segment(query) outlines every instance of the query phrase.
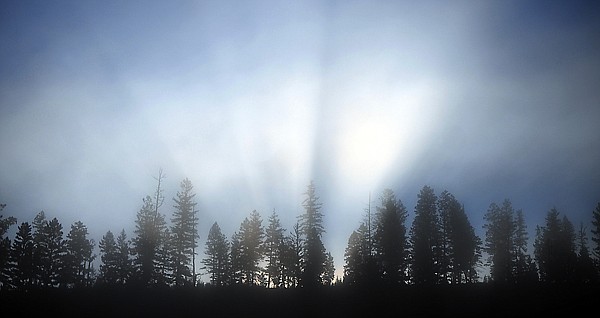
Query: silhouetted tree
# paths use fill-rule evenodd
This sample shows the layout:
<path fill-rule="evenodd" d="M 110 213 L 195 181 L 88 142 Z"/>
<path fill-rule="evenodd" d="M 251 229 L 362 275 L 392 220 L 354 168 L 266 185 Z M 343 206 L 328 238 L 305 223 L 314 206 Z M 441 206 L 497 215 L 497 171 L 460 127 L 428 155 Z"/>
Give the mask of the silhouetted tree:
<path fill-rule="evenodd" d="M 591 232 L 592 234 L 592 241 L 596 244 L 594 245 L 592 254 L 597 258 L 595 259 L 600 259 L 600 203 L 599 201 L 595 209 L 592 213 L 592 222 L 591 220 L 592 226 Z"/>
<path fill-rule="evenodd" d="M 10 278 L 9 267 L 9 259 L 11 246 L 11 242 L 9 238 L 5 237 L 6 233 L 11 226 L 17 222 L 16 218 L 12 217 L 5 218 L 0 214 L 0 289 L 4 289 L 6 284 L 7 286 Z M 4 210 L 5 205 L 3 203 L 0 207 L 0 211 Z"/>
<path fill-rule="evenodd" d="M 586 283 L 597 282 L 597 272 L 593 260 L 590 255 L 587 243 L 588 237 L 587 239 L 586 227 L 581 223 L 577 238 L 578 244 L 578 251 L 579 251 L 577 259 L 576 276 L 576 281 L 579 282 Z"/>
<path fill-rule="evenodd" d="M 267 287 L 284 287 L 285 279 L 285 271 L 284 254 L 286 248 L 284 238 L 284 233 L 285 231 L 282 227 L 278 216 L 274 210 L 268 221 L 268 225 L 265 231 L 264 249 L 266 260 Z"/>
<path fill-rule="evenodd" d="M 240 232 L 234 232 L 231 238 L 230 261 L 230 284 L 243 284 L 243 276 L 244 260 L 243 253 L 242 238 Z"/>
<path fill-rule="evenodd" d="M 255 210 L 253 210 L 249 218 L 245 218 L 240 227 L 239 233 L 240 237 L 239 254 L 241 262 L 241 272 L 243 282 L 248 285 L 254 285 L 259 284 L 260 280 L 259 280 L 262 269 L 260 266 L 260 262 L 263 258 L 263 245 L 264 231 L 262 225 L 262 220 L 259 213 Z"/>
<path fill-rule="evenodd" d="M 365 223 L 361 223 L 358 229 L 352 232 L 348 240 L 348 244 L 345 250 L 344 257 L 345 262 L 344 269 L 344 283 L 351 285 L 363 285 L 371 282 L 372 277 L 369 276 L 368 263 L 371 256 L 371 251 L 368 242 L 368 227 Z"/>
<path fill-rule="evenodd" d="M 514 240 L 514 212 L 510 200 L 505 199 L 501 207 L 494 203 L 491 204 L 484 216 L 485 223 L 483 227 L 486 231 L 485 247 L 485 251 L 489 254 L 488 261 L 492 281 L 499 283 L 515 282 L 512 275 L 513 264 Z"/>
<path fill-rule="evenodd" d="M 216 286 L 224 286 L 228 284 L 229 278 L 229 244 L 227 241 L 226 237 L 221 231 L 219 226 L 216 221 L 211 227 L 207 238 L 205 251 L 206 257 L 202 262 L 209 274 L 211 283 Z"/>
<path fill-rule="evenodd" d="M 432 188 L 428 186 L 424 186 L 418 195 L 418 200 L 415 209 L 415 215 L 411 229 L 410 238 L 412 249 L 412 264 L 411 268 L 413 283 L 418 284 L 430 285 L 438 283 L 440 268 L 439 269 L 440 234 L 436 203 L 437 198 Z"/>
<path fill-rule="evenodd" d="M 175 208 L 172 219 L 173 254 L 174 280 L 175 286 L 180 286 L 188 284 L 195 284 L 195 253 L 197 233 L 197 221 L 195 207 L 197 203 L 194 202 L 193 186 L 190 180 L 186 178 L 180 184 L 181 190 L 177 193 L 177 197 L 172 199 L 175 201 Z"/>
<path fill-rule="evenodd" d="M 95 258 L 93 251 L 95 245 L 94 240 L 88 238 L 88 233 L 87 228 L 81 221 L 77 221 L 72 225 L 64 243 L 66 252 L 64 257 L 63 268 L 63 279 L 66 284 L 72 284 L 76 287 L 89 286 L 92 281 L 92 263 Z"/>
<path fill-rule="evenodd" d="M 146 286 L 159 284 L 164 281 L 163 272 L 164 268 L 163 259 L 159 258 L 162 246 L 168 238 L 165 237 L 166 223 L 164 216 L 158 212 L 164 201 L 162 182 L 165 177 L 161 168 L 157 178 L 157 187 L 153 197 L 147 195 L 143 200 L 143 205 L 136 216 L 136 227 L 135 232 L 136 236 L 133 240 L 134 263 L 136 268 L 137 276 L 139 283 Z"/>
<path fill-rule="evenodd" d="M 375 263 L 379 265 L 379 276 L 386 284 L 401 284 L 405 283 L 407 279 L 406 275 L 408 263 L 408 245 L 406 233 L 407 232 L 405 224 L 408 213 L 402 202 L 396 198 L 392 190 L 384 189 L 381 199 L 381 205 L 377 208 L 377 212 L 375 220 L 375 232 L 373 242 L 376 261 Z M 367 263 L 367 268 L 371 266 Z"/>
<path fill-rule="evenodd" d="M 45 211 L 40 211 L 34 218 L 32 223 L 33 227 L 33 233 L 34 247 L 33 260 L 34 276 L 35 278 L 33 284 L 36 286 L 42 286 L 43 284 L 44 271 L 43 270 L 43 263 L 46 262 L 48 251 L 46 247 L 45 230 L 48 222 L 45 215 Z"/>
<path fill-rule="evenodd" d="M 174 238 L 169 228 L 167 228 L 165 223 L 159 237 L 159 243 L 156 255 L 155 267 L 157 271 L 156 282 L 159 285 L 165 285 L 169 286 L 174 284 L 174 274 L 175 262 L 173 242 L 174 244 Z"/>
<path fill-rule="evenodd" d="M 440 217 L 440 241 L 441 249 L 439 254 L 442 261 L 440 264 L 443 281 L 453 283 L 473 282 L 477 280 L 477 273 L 476 268 L 479 262 L 480 257 L 481 241 L 477 236 L 466 215 L 464 208 L 452 194 L 447 191 L 442 192 L 438 201 L 438 209 Z"/>
<path fill-rule="evenodd" d="M 283 263 L 285 271 L 286 283 L 286 287 L 296 287 L 300 285 L 303 265 L 303 258 L 304 249 L 303 251 L 304 242 L 300 230 L 300 226 L 299 222 L 296 222 L 293 227 L 292 231 L 288 235 L 284 237 L 284 246 Z"/>
<path fill-rule="evenodd" d="M 323 215 L 321 211 L 322 205 L 319 201 L 314 183 L 311 181 L 305 193 L 306 197 L 303 204 L 305 211 L 299 218 L 300 230 L 304 238 L 302 284 L 307 287 L 320 285 L 323 283 L 322 276 L 325 272 L 324 265 L 326 261 L 326 251 L 321 239 L 324 232 L 323 219 Z"/>
<path fill-rule="evenodd" d="M 107 231 L 107 232 L 102 238 L 99 242 L 100 256 L 102 263 L 100 266 L 99 280 L 104 284 L 113 285 L 117 285 L 119 276 L 118 269 L 118 265 L 119 259 L 117 243 L 116 243 L 114 235 L 111 231 Z"/>
<path fill-rule="evenodd" d="M 136 227 L 135 232 L 136 236 L 133 241 L 134 262 L 137 274 L 137 278 L 142 285 L 151 285 L 158 284 L 160 272 L 158 266 L 158 254 L 163 238 L 164 230 L 166 226 L 163 215 L 158 214 L 151 197 L 147 196 L 143 201 L 143 206 L 139 211 L 136 218 Z"/>
<path fill-rule="evenodd" d="M 65 242 L 63 238 L 62 226 L 59 222 L 57 218 L 54 218 L 46 223 L 43 229 L 43 235 L 40 248 L 44 248 L 46 251 L 41 263 L 42 277 L 43 286 L 47 286 L 58 287 L 61 281 L 61 275 L 64 268 L 65 246 Z"/>
<path fill-rule="evenodd" d="M 132 252 L 129 240 L 128 241 L 126 233 L 123 228 L 116 241 L 116 249 L 117 247 L 116 256 L 117 258 L 116 263 L 117 283 L 124 284 L 128 282 L 134 270 L 132 265 L 131 252 Z"/>
<path fill-rule="evenodd" d="M 335 277 L 335 266 L 333 257 L 330 252 L 327 252 L 325 256 L 325 260 L 323 266 L 324 270 L 321 276 L 321 278 L 323 285 L 330 286 L 328 285 L 333 285 Z"/>
<path fill-rule="evenodd" d="M 34 265 L 33 261 L 34 243 L 32 233 L 32 228 L 28 222 L 22 222 L 18 229 L 12 244 L 10 259 L 10 267 L 11 285 L 18 289 L 25 290 L 29 289 L 34 281 Z"/>
<path fill-rule="evenodd" d="M 573 226 L 565 215 L 561 220 L 559 217 L 559 212 L 553 207 L 548 213 L 546 217 L 546 222 L 544 227 L 538 227 L 534 246 L 536 259 L 539 269 L 541 280 L 546 282 L 559 283 L 573 281 L 574 279 L 576 262 L 575 241 L 575 235 Z"/>

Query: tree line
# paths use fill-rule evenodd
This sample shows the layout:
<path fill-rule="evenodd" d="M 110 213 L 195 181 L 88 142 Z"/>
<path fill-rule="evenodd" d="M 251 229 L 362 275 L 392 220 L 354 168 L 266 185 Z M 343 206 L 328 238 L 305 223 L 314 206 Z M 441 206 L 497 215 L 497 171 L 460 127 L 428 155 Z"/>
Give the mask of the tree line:
<path fill-rule="evenodd" d="M 594 283 L 598 281 L 600 249 L 600 202 L 592 213 L 591 236 L 595 245 L 591 251 L 588 245 L 587 227 L 581 225 L 577 231 L 568 218 L 554 209 L 548 211 L 544 225 L 536 227 L 532 254 L 528 252 L 529 235 L 522 210 L 515 210 L 508 198 L 500 204 L 492 203 L 484 216 L 485 236 L 483 240 L 476 235 L 463 206 L 449 191 L 443 191 L 438 197 L 430 186 L 424 186 L 419 192 L 411 226 L 407 227 L 408 210 L 389 188 L 384 190 L 376 207 L 371 211 L 370 203 L 363 220 L 349 238 L 344 257 L 344 276 L 336 278 L 333 258 L 323 245 L 322 236 L 325 231 L 322 208 L 313 181 L 307 187 L 302 205 L 303 211 L 290 231 L 284 229 L 275 210 L 269 215 L 265 226 L 259 212 L 253 210 L 231 237 L 226 236 L 216 221 L 212 224 L 204 245 L 204 258 L 198 260 L 198 220 L 193 185 L 187 178 L 180 182 L 180 189 L 172 200 L 174 209 L 169 221 L 162 212 L 165 201 L 163 190 L 164 175 L 161 169 L 156 179 L 156 188 L 153 194 L 145 197 L 136 216 L 133 237 L 129 239 L 124 229 L 117 234 L 107 230 L 98 243 L 99 255 L 94 254 L 96 242 L 88 236 L 87 227 L 80 221 L 73 223 L 65 237 L 61 223 L 55 218 L 49 219 L 42 210 L 31 222 L 21 222 L 12 241 L 6 236 L 7 230 L 18 222 L 14 217 L 0 218 L 0 289 L 67 288 L 99 286 L 171 286 L 178 287 L 199 285 L 196 263 L 209 275 L 209 285 L 222 287 L 236 285 L 282 288 L 311 287 L 336 284 L 353 285 L 418 285 L 463 284 L 481 281 L 508 284 L 545 283 Z M 485 264 L 490 273 L 481 278 L 478 271 Z M 93 265 L 98 255 L 101 261 L 98 269 Z"/>

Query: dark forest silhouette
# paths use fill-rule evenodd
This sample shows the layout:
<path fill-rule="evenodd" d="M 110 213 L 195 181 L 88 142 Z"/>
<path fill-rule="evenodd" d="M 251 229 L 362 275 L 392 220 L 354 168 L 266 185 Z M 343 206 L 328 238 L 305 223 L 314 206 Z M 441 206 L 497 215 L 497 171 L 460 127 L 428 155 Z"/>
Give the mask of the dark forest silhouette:
<path fill-rule="evenodd" d="M 137 314 L 142 303 L 146 304 L 142 310 L 152 315 L 169 314 L 175 305 L 179 313 L 204 309 L 217 313 L 244 314 L 264 310 L 263 306 L 279 311 L 296 310 L 288 315 L 320 314 L 324 312 L 354 314 L 353 310 L 400 310 L 409 314 L 430 314 L 441 312 L 466 315 L 487 312 L 521 314 L 524 306 L 531 313 L 577 310 L 572 304 L 585 303 L 597 294 L 600 250 L 600 202 L 592 212 L 591 235 L 593 248 L 588 243 L 588 227 L 581 224 L 578 229 L 555 209 L 548 211 L 544 224 L 536 227 L 532 243 L 533 251 L 528 250 L 530 239 L 523 211 L 514 209 L 509 198 L 499 204 L 492 202 L 484 216 L 485 238 L 477 237 L 461 202 L 446 190 L 436 196 L 434 189 L 426 185 L 418 193 L 412 225 L 406 225 L 408 210 L 390 189 L 383 190 L 377 205 L 365 211 L 364 220 L 350 236 L 344 255 L 344 276 L 335 278 L 333 258 L 321 241 L 324 232 L 323 211 L 315 184 L 311 182 L 304 193 L 303 212 L 289 230 L 284 228 L 275 210 L 265 220 L 255 209 L 242 221 L 238 230 L 228 237 L 216 222 L 198 219 L 193 185 L 187 177 L 181 182 L 180 189 L 172 200 L 173 211 L 169 219 L 164 213 L 163 174 L 162 169 L 156 178 L 156 188 L 153 194 L 146 196 L 136 216 L 134 233 L 130 239 L 124 229 L 117 233 L 107 231 L 98 242 L 88 237 L 87 227 L 78 220 L 66 231 L 56 217 L 51 219 L 41 210 L 31 222 L 20 222 L 13 240 L 6 236 L 9 228 L 18 223 L 15 217 L 0 217 L 0 293 L 4 306 L 9 303 L 18 304 L 20 312 L 52 307 L 53 302 L 61 303 L 73 313 L 95 308 L 101 313 Z M 199 221 L 213 224 L 203 245 L 197 234 Z M 209 282 L 198 282 L 197 263 L 208 276 Z M 477 268 L 488 267 L 490 273 L 480 278 Z M 196 259 L 202 246 L 206 256 L 202 259 Z M 99 256 L 99 268 L 93 267 Z M 93 253 L 97 244 L 100 254 Z M 102 303 L 109 307 L 97 308 Z"/>

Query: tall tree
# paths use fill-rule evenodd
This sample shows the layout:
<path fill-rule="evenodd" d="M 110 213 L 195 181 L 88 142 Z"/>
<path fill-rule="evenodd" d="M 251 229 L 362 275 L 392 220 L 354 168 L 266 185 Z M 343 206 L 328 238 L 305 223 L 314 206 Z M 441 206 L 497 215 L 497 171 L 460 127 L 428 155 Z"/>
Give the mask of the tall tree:
<path fill-rule="evenodd" d="M 99 242 L 100 256 L 101 261 L 99 279 L 103 284 L 112 285 L 117 285 L 118 279 L 118 248 L 113 234 L 111 231 L 107 231 L 106 233 Z"/>
<path fill-rule="evenodd" d="M 266 260 L 267 287 L 283 287 L 285 280 L 285 265 L 283 261 L 285 250 L 284 234 L 285 230 L 282 228 L 280 220 L 276 212 L 274 210 L 268 220 L 268 225 L 265 231 L 264 249 Z"/>
<path fill-rule="evenodd" d="M 64 268 L 65 242 L 63 238 L 62 224 L 60 224 L 57 218 L 54 218 L 48 222 L 43 230 L 44 242 L 43 246 L 48 250 L 42 262 L 42 271 L 43 275 L 42 279 L 44 286 L 58 287 L 61 281 L 61 275 Z"/>
<path fill-rule="evenodd" d="M 344 283 L 351 285 L 362 285 L 370 283 L 373 278 L 369 273 L 369 260 L 371 257 L 371 251 L 368 242 L 368 227 L 363 221 L 357 230 L 353 231 L 348 240 L 347 246 L 345 250 L 344 257 L 345 262 L 344 269 Z"/>
<path fill-rule="evenodd" d="M 477 273 L 476 268 L 479 262 L 481 242 L 470 223 L 462 205 L 459 202 L 449 191 L 442 192 L 438 201 L 438 209 L 440 217 L 440 240 L 441 250 L 439 254 L 441 257 L 441 271 L 444 281 L 452 283 L 474 282 L 477 278 Z"/>
<path fill-rule="evenodd" d="M 574 280 L 576 263 L 575 236 L 574 228 L 572 224 L 565 215 L 561 220 L 557 208 L 553 208 L 547 213 L 545 226 L 538 228 L 534 245 L 536 260 L 538 264 L 541 280 L 546 282 L 557 283 L 569 282 Z"/>
<path fill-rule="evenodd" d="M 596 269 L 594 265 L 593 259 L 591 258 L 588 246 L 588 241 L 586 227 L 581 223 L 577 238 L 578 244 L 578 255 L 576 273 L 576 281 L 582 283 L 597 283 L 598 274 Z"/>
<path fill-rule="evenodd" d="M 161 279 L 159 278 L 160 272 L 158 266 L 158 257 L 159 249 L 163 239 L 165 224 L 164 217 L 156 212 L 152 198 L 148 195 L 143 201 L 143 205 L 136 217 L 136 227 L 135 232 L 136 236 L 133 241 L 133 249 L 135 257 L 134 261 L 136 268 L 137 278 L 142 285 L 153 285 L 158 283 Z"/>
<path fill-rule="evenodd" d="M 374 240 L 374 248 L 381 277 L 386 284 L 404 284 L 407 278 L 406 275 L 408 263 L 408 246 L 405 223 L 408 213 L 402 202 L 396 198 L 392 190 L 384 189 L 381 199 L 381 204 L 377 209 Z"/>
<path fill-rule="evenodd" d="M 132 250 L 124 228 L 121 232 L 117 238 L 116 243 L 117 252 L 116 253 L 117 260 L 116 261 L 117 283 L 124 284 L 128 282 L 130 278 L 133 273 L 133 269 L 131 255 Z"/>
<path fill-rule="evenodd" d="M 186 178 L 180 184 L 181 190 L 177 193 L 177 197 L 173 199 L 175 203 L 175 210 L 171 219 L 172 225 L 173 246 L 174 278 L 175 285 L 178 286 L 189 284 L 195 285 L 195 253 L 197 233 L 197 222 L 195 206 L 198 204 L 194 201 L 195 193 L 193 193 L 193 186 L 190 180 Z"/>
<path fill-rule="evenodd" d="M 65 258 L 63 272 L 66 284 L 72 284 L 76 287 L 89 286 L 92 282 L 92 263 L 95 258 L 93 251 L 95 244 L 94 240 L 88 238 L 88 229 L 80 220 L 71 225 L 70 231 L 67 235 L 65 242 Z"/>
<path fill-rule="evenodd" d="M 299 286 L 301 280 L 304 256 L 304 240 L 301 233 L 299 222 L 296 222 L 288 235 L 284 238 L 285 246 L 284 259 L 283 261 L 286 274 L 285 275 L 287 280 L 286 285 L 288 287 L 295 287 Z"/>
<path fill-rule="evenodd" d="M 264 231 L 262 225 L 262 220 L 260 215 L 255 209 L 250 213 L 250 218 L 245 218 L 240 227 L 239 233 L 240 235 L 240 249 L 241 269 L 243 281 L 248 285 L 255 285 L 259 284 L 262 270 L 260 263 L 263 258 L 263 245 Z"/>
<path fill-rule="evenodd" d="M 219 226 L 216 221 L 210 228 L 205 249 L 206 258 L 202 261 L 210 276 L 211 285 L 219 286 L 224 286 L 228 284 L 229 278 L 229 244 L 225 236 L 221 231 Z"/>
<path fill-rule="evenodd" d="M 34 243 L 33 260 L 34 276 L 34 280 L 33 284 L 36 286 L 42 286 L 44 283 L 44 279 L 45 275 L 44 270 L 44 264 L 49 256 L 48 257 L 48 253 L 45 230 L 47 226 L 48 222 L 44 211 L 40 211 L 34 218 L 32 223 L 33 227 L 33 237 Z"/>
<path fill-rule="evenodd" d="M 161 245 L 165 245 L 167 238 L 165 237 L 166 223 L 164 216 L 158 212 L 164 201 L 162 182 L 165 177 L 161 168 L 157 178 L 157 187 L 153 197 L 147 195 L 143 200 L 143 204 L 136 216 L 136 227 L 135 232 L 136 236 L 133 241 L 133 249 L 135 256 L 134 262 L 136 266 L 137 278 L 140 284 L 148 286 L 159 284 L 164 281 L 162 270 L 165 264 L 160 264 L 164 259 L 159 258 L 161 251 Z"/>
<path fill-rule="evenodd" d="M 531 272 L 531 257 L 527 254 L 528 238 L 527 228 L 523 211 L 519 209 L 516 212 L 514 220 L 513 249 L 513 277 L 517 283 L 525 282 L 531 280 L 531 277 L 538 274 Z"/>
<path fill-rule="evenodd" d="M 420 191 L 415 209 L 415 215 L 411 229 L 410 238 L 412 249 L 412 277 L 415 284 L 422 284 L 426 285 L 437 284 L 439 280 L 439 254 L 440 247 L 439 240 L 440 234 L 436 204 L 437 198 L 432 188 L 428 186 L 424 186 Z"/>
<path fill-rule="evenodd" d="M 514 238 L 514 212 L 511 201 L 505 198 L 501 207 L 494 203 L 492 203 L 484 216 L 485 223 L 483 227 L 486 231 L 485 250 L 488 254 L 488 263 L 490 266 L 490 273 L 493 281 L 499 283 L 513 282 L 512 270 L 513 266 Z"/>
<path fill-rule="evenodd" d="M 0 214 L 0 289 L 4 289 L 2 288 L 9 283 L 9 259 L 11 247 L 11 242 L 9 238 L 5 237 L 6 233 L 10 227 L 17 222 L 16 218 L 12 217 L 5 218 Z M 0 207 L 0 211 L 4 210 L 5 205 L 3 203 Z"/>
<path fill-rule="evenodd" d="M 319 201 L 314 183 L 311 181 L 305 193 L 306 197 L 303 202 L 304 212 L 299 218 L 300 230 L 304 237 L 304 255 L 302 284 L 307 287 L 322 285 L 322 276 L 325 270 L 324 265 L 326 261 L 326 251 L 321 239 L 324 232 L 323 219 L 323 215 L 321 211 L 322 205 Z"/>
<path fill-rule="evenodd" d="M 599 201 L 595 209 L 592 213 L 592 222 L 591 220 L 592 226 L 591 232 L 592 234 L 592 240 L 595 244 L 595 245 L 592 250 L 592 254 L 596 257 L 597 260 L 600 259 L 600 203 Z"/>
<path fill-rule="evenodd" d="M 15 238 L 12 244 L 10 261 L 11 265 L 11 270 L 12 284 L 15 288 L 25 290 L 31 287 L 34 281 L 34 265 L 33 260 L 34 244 L 31 225 L 27 222 L 23 222 L 18 228 Z"/>

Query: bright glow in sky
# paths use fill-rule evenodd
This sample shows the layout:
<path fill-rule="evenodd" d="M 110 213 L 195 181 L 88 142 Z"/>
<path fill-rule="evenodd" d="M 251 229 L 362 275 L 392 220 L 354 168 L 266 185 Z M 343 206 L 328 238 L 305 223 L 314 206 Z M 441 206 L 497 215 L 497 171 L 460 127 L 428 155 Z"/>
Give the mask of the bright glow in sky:
<path fill-rule="evenodd" d="M 326 230 L 324 242 L 341 274 L 344 250 L 350 233 L 360 225 L 370 192 L 376 205 L 384 187 L 392 188 L 410 211 L 409 228 L 418 191 L 427 184 L 439 193 L 447 189 L 463 203 L 480 236 L 483 215 L 490 204 L 509 198 L 527 217 L 530 238 L 553 205 L 575 223 L 588 222 L 600 196 L 600 140 L 597 127 L 600 120 L 600 10 L 591 2 L 483 1 L 432 2 L 370 1 L 185 1 L 163 2 L 113 1 L 91 2 L 72 1 L 42 2 L 4 1 L 0 5 L 0 171 L 0 202 L 8 204 L 3 213 L 30 222 L 41 209 L 67 227 L 81 219 L 97 241 L 108 230 L 116 232 L 123 228 L 133 237 L 134 218 L 144 196 L 154 191 L 154 177 L 162 166 L 166 174 L 165 197 L 173 198 L 183 177 L 194 183 L 201 215 L 200 235 L 203 240 L 216 220 L 229 237 L 252 210 L 257 209 L 265 219 L 275 209 L 288 231 L 302 212 L 303 194 L 310 180 L 314 180 L 323 205 Z M 170 217 L 173 205 L 168 201 L 161 212 Z"/>

